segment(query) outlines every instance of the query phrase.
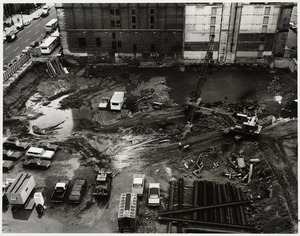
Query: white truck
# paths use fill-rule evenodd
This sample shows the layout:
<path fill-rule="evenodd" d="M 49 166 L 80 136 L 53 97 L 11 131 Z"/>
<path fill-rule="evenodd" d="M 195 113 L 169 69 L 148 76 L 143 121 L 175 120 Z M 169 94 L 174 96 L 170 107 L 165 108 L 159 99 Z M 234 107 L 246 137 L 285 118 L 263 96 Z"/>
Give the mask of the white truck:
<path fill-rule="evenodd" d="M 114 93 L 110 100 L 110 109 L 113 110 L 118 110 L 120 111 L 124 102 L 124 92 L 114 92 Z"/>
<path fill-rule="evenodd" d="M 31 157 L 39 158 L 47 160 L 51 160 L 55 154 L 55 152 L 50 150 L 46 150 L 42 148 L 32 147 L 30 147 L 25 154 L 26 156 Z"/>
<path fill-rule="evenodd" d="M 35 187 L 35 182 L 33 176 L 29 174 L 25 173 L 19 173 L 12 184 L 10 186 L 7 190 L 6 193 L 7 198 L 9 203 L 14 207 L 21 207 L 25 205 L 28 201 L 31 193 Z"/>
<path fill-rule="evenodd" d="M 137 194 L 138 197 L 142 197 L 144 193 L 145 178 L 145 174 L 134 174 L 133 176 L 133 180 L 132 185 L 131 192 Z"/>

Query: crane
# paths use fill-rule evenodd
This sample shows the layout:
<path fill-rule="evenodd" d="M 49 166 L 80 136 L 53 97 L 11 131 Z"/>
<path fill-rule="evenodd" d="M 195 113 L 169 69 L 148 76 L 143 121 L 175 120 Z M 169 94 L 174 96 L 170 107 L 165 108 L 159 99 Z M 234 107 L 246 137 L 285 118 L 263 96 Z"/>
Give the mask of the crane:
<path fill-rule="evenodd" d="M 190 125 L 192 125 L 196 109 L 200 107 L 199 106 L 202 100 L 200 96 L 201 96 L 202 91 L 204 84 L 205 79 L 206 81 L 206 75 L 208 67 L 212 60 L 212 57 L 214 45 L 214 39 L 215 35 L 211 35 L 210 37 L 211 37 L 209 42 L 207 51 L 205 56 L 204 63 L 199 76 L 198 74 L 198 81 L 197 85 L 196 90 L 191 92 L 191 97 L 187 99 L 187 104 L 189 108 L 189 113 L 187 119 Z"/>

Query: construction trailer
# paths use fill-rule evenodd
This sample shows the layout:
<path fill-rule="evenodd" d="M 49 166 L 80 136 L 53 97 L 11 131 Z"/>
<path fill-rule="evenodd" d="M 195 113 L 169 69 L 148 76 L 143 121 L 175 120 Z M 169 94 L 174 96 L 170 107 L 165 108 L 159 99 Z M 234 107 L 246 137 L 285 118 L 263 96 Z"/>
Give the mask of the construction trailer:
<path fill-rule="evenodd" d="M 124 92 L 114 92 L 114 93 L 110 101 L 110 109 L 113 110 L 121 110 L 122 106 L 124 102 Z"/>
<path fill-rule="evenodd" d="M 13 206 L 17 207 L 21 207 L 25 205 L 29 199 L 30 194 L 31 194 L 35 187 L 35 182 L 33 176 L 29 174 L 25 173 L 19 173 L 15 179 L 15 180 L 8 189 L 6 193 L 7 198 L 9 203 Z"/>
<path fill-rule="evenodd" d="M 132 233 L 136 232 L 137 219 L 138 211 L 138 201 L 137 194 L 133 193 L 122 193 L 120 197 L 119 207 L 118 214 L 118 224 L 119 232 L 122 233 Z"/>

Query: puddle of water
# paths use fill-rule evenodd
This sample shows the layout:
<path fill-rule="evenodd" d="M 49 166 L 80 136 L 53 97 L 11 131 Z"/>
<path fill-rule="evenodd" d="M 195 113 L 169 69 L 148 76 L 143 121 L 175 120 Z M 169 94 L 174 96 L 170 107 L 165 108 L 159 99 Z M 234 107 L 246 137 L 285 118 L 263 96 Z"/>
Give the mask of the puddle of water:
<path fill-rule="evenodd" d="M 78 169 L 80 165 L 79 160 L 79 158 L 75 158 L 75 157 L 71 159 L 67 161 L 66 160 L 66 165 L 67 165 L 70 167 L 66 169 L 66 175 L 70 181 L 72 179 L 74 175 L 74 171 Z"/>
<path fill-rule="evenodd" d="M 269 94 L 265 91 L 256 91 L 257 84 L 257 80 L 261 78 L 269 79 L 269 74 L 266 70 L 260 69 L 255 70 L 237 69 L 227 69 L 225 70 L 219 69 L 217 70 L 213 70 L 211 74 L 207 73 L 207 78 L 204 84 L 201 96 L 204 103 L 209 102 L 224 101 L 235 102 L 246 98 L 253 99 L 257 96 L 261 99 L 272 99 L 273 95 Z M 152 78 L 161 76 L 162 77 L 166 77 L 167 84 L 172 90 L 170 96 L 174 101 L 176 103 L 181 104 L 185 104 L 186 98 L 191 96 L 191 92 L 194 91 L 197 85 L 199 72 L 188 71 L 180 72 L 177 67 L 173 67 L 169 68 L 164 68 L 144 69 L 139 71 L 140 75 L 138 79 L 139 83 L 148 82 Z M 130 94 L 138 85 L 136 84 L 131 84 L 126 89 Z"/>
<path fill-rule="evenodd" d="M 47 106 L 43 105 L 45 101 L 41 96 L 36 94 L 30 98 L 26 103 L 27 111 L 28 109 L 29 116 L 33 117 L 39 114 L 43 114 L 37 118 L 30 121 L 30 133 L 32 133 L 33 135 L 32 126 L 36 126 L 42 129 L 59 124 L 55 129 L 55 132 L 51 133 L 51 137 L 58 139 L 64 139 L 70 135 L 73 128 L 73 118 L 71 109 L 65 110 L 59 110 L 60 105 L 60 101 L 70 95 L 65 95 L 51 102 Z"/>

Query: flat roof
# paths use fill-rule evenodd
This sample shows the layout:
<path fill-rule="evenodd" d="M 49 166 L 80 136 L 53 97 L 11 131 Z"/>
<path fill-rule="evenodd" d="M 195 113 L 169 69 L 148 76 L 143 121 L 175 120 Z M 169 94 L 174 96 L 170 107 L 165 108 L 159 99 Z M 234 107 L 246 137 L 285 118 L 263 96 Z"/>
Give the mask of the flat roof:
<path fill-rule="evenodd" d="M 30 147 L 27 152 L 31 152 L 40 153 L 44 150 L 43 148 L 31 147 Z"/>
<path fill-rule="evenodd" d="M 114 92 L 114 93 L 111 99 L 111 102 L 119 102 L 123 100 L 124 96 L 124 92 Z"/>

